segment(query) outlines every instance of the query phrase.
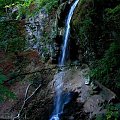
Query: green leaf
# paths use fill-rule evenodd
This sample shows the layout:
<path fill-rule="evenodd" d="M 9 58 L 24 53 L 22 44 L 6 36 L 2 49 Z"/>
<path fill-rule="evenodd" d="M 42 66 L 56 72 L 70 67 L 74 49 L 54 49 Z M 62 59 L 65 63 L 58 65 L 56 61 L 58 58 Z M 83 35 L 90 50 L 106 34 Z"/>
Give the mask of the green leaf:
<path fill-rule="evenodd" d="M 7 77 L 5 75 L 1 74 L 0 75 L 0 84 L 2 84 L 6 79 L 7 81 Z"/>

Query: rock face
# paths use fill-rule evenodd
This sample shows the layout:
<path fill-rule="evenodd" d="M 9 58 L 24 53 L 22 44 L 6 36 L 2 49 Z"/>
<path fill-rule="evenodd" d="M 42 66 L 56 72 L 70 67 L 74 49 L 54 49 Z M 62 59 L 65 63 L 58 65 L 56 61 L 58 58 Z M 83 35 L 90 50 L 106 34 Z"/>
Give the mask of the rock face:
<path fill-rule="evenodd" d="M 100 84 L 101 83 L 96 82 L 92 82 L 88 85 L 85 84 L 87 79 L 88 79 L 87 77 L 89 69 L 89 68 L 82 69 L 78 68 L 74 68 L 64 71 L 64 75 L 63 79 L 64 83 L 63 88 L 64 93 L 71 93 L 72 91 L 71 101 L 67 104 L 65 104 L 64 109 L 63 115 L 61 117 L 62 120 L 80 120 L 78 119 L 87 120 L 91 119 L 96 115 L 101 114 L 105 114 L 106 110 L 105 111 L 104 107 L 106 104 L 107 103 L 113 99 L 115 99 L 116 95 L 108 89 Z M 59 81 L 59 77 L 61 74 L 61 72 L 55 75 L 55 79 L 50 83 L 50 88 L 53 89 L 53 93 L 55 91 L 54 88 L 55 83 L 58 78 Z"/>
<path fill-rule="evenodd" d="M 55 15 L 56 15 L 54 20 L 54 24 L 53 22 L 51 33 L 50 38 L 54 40 L 51 42 L 54 42 L 54 51 L 53 49 L 54 55 L 52 57 L 55 62 L 56 60 L 56 63 L 58 63 L 60 54 L 61 52 L 61 48 L 63 41 L 65 30 L 65 24 L 68 13 L 73 2 L 73 0 L 68 1 L 64 0 L 65 1 L 59 2 L 61 3 L 58 8 Z"/>
<path fill-rule="evenodd" d="M 42 36 L 45 25 L 45 21 L 47 21 L 48 17 L 47 13 L 46 13 L 45 9 L 41 9 L 43 10 L 39 10 L 41 11 L 36 15 L 28 19 L 28 21 L 26 23 L 26 27 L 27 37 L 28 43 L 30 48 L 39 50 L 41 45 L 42 44 L 40 40 Z"/>
<path fill-rule="evenodd" d="M 59 1 L 59 5 L 60 4 L 57 10 L 53 10 L 49 15 L 46 13 L 45 9 L 41 9 L 36 15 L 30 18 L 26 21 L 26 29 L 27 37 L 26 35 L 28 45 L 28 49 L 34 49 L 38 51 L 42 58 L 42 59 L 46 61 L 51 60 L 53 64 L 54 63 L 57 64 L 59 60 L 59 58 L 61 51 L 61 47 L 63 40 L 65 30 L 65 21 L 67 17 L 71 4 L 72 6 L 73 0 L 68 1 L 64 0 L 61 1 Z"/>
<path fill-rule="evenodd" d="M 60 5 L 57 10 L 50 13 L 48 17 L 48 15 L 45 10 L 46 9 L 41 9 L 36 15 L 30 18 L 26 21 L 26 28 L 27 36 L 26 36 L 28 44 L 29 49 L 34 49 L 38 51 L 43 59 L 43 60 L 47 61 L 47 60 L 51 59 L 53 63 L 58 63 L 58 59 L 60 54 L 60 50 L 64 33 L 65 20 L 69 10 L 71 1 L 68 5 L 68 2 L 65 0 L 64 1 L 60 1 Z"/>
<path fill-rule="evenodd" d="M 75 45 L 78 46 L 78 58 L 80 61 L 85 62 L 90 64 L 96 59 L 100 59 L 103 55 L 106 49 L 108 49 L 110 44 L 115 41 L 115 40 L 117 36 L 115 37 L 115 33 L 116 35 L 118 34 L 118 30 L 115 29 L 116 24 L 118 29 L 119 29 L 119 25 L 117 21 L 120 19 L 120 18 L 115 16 L 119 16 L 119 13 L 115 12 L 112 14 L 111 14 L 111 18 L 109 18 L 110 9 L 114 11 L 114 9 L 118 8 L 120 2 L 117 0 L 113 3 L 114 2 L 105 0 L 104 1 L 86 0 L 82 1 L 80 1 L 74 13 L 71 23 L 71 42 L 72 44 L 75 40 L 76 41 Z M 113 20 L 117 22 L 110 22 L 112 21 L 112 17 L 116 19 Z M 82 58 L 81 56 L 82 54 Z M 119 37 L 118 38 L 119 40 Z"/>
<path fill-rule="evenodd" d="M 93 75 L 90 76 L 94 79 L 95 79 L 116 93 L 119 98 L 120 95 L 118 91 L 119 91 L 119 75 L 120 62 L 118 58 L 119 56 L 120 58 L 119 50 L 120 52 L 120 43 L 119 39 L 120 27 L 119 20 L 120 22 L 120 2 L 119 0 L 115 0 L 114 2 L 111 0 L 110 1 L 106 0 L 98 0 L 100 1 L 94 0 L 81 0 L 75 10 L 71 23 L 71 32 L 70 47 L 71 51 L 70 52 L 70 56 L 74 57 L 74 53 L 76 53 L 76 60 L 77 58 L 79 62 L 83 64 L 84 63 L 89 65 Z M 112 61 L 116 60 L 115 61 L 115 62 Z"/>

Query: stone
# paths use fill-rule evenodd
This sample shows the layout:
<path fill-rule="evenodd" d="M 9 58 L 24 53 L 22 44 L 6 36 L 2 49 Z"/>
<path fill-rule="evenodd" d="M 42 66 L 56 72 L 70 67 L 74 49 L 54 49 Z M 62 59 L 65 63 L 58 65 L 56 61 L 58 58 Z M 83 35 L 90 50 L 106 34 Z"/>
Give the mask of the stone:
<path fill-rule="evenodd" d="M 71 116 L 67 119 L 70 120 L 74 120 L 74 118 L 75 117 Z"/>

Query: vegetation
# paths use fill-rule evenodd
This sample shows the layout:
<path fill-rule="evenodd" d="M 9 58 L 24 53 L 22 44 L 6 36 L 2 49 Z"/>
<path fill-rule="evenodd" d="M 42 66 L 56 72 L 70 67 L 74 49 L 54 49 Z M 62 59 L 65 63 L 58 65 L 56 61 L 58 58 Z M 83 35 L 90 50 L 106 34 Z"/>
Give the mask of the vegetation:
<path fill-rule="evenodd" d="M 105 85 L 116 92 L 119 96 L 118 90 L 119 92 L 120 86 L 120 67 L 119 69 L 120 63 L 120 53 L 119 55 L 120 48 L 119 44 L 112 43 L 110 46 L 111 47 L 107 50 L 106 50 L 105 54 L 102 59 L 101 59 L 96 62 L 96 67 L 95 65 L 91 72 L 91 77 L 97 80 L 98 80 Z"/>
<path fill-rule="evenodd" d="M 107 43 L 105 44 L 109 46 L 107 50 L 106 48 L 103 57 L 97 61 L 96 66 L 97 67 L 92 70 L 93 75 L 92 76 L 93 78 L 98 80 L 102 83 L 108 87 L 112 90 L 115 91 L 118 96 L 119 96 L 120 84 L 120 53 L 120 43 L 119 39 L 120 25 L 118 21 L 120 20 L 120 5 L 118 5 L 114 8 L 109 8 L 105 9 L 105 16 L 104 20 L 105 26 L 104 34 L 105 32 L 110 35 L 113 35 L 109 38 L 110 40 L 110 45 Z"/>
<path fill-rule="evenodd" d="M 0 72 L 0 102 L 1 102 L 7 99 L 8 98 L 15 98 L 15 94 L 8 90 L 8 88 L 3 85 L 4 81 L 8 79 L 7 76 L 6 76 L 2 73 L 2 69 Z"/>
<path fill-rule="evenodd" d="M 37 12 L 42 8 L 44 7 L 45 8 L 47 12 L 49 12 L 53 9 L 58 6 L 58 0 L 11 0 L 9 1 L 5 0 L 1 0 L 0 3 L 0 8 L 1 8 L 0 12 L 0 16 L 2 15 L 3 17 L 3 13 L 5 16 L 7 13 L 7 17 L 8 15 L 10 16 L 12 12 L 12 17 L 14 17 L 16 19 L 22 19 L 20 18 L 27 16 L 25 17 L 30 17 L 30 16 L 35 14 Z"/>
<path fill-rule="evenodd" d="M 38 3 L 40 8 L 44 6 L 47 10 L 49 12 L 54 8 L 58 6 L 58 0 L 36 0 L 36 3 Z"/>
<path fill-rule="evenodd" d="M 115 119 L 113 120 L 118 120 L 119 118 L 119 113 L 120 105 L 119 104 L 113 105 L 112 104 L 107 107 L 106 119 L 108 120 Z"/>
<path fill-rule="evenodd" d="M 11 58 L 11 57 L 15 58 L 13 62 L 15 63 L 15 67 L 21 66 L 23 64 L 20 64 L 21 60 L 20 59 L 23 58 L 18 56 L 19 53 L 21 57 L 22 55 L 22 53 L 26 48 L 26 44 L 25 27 L 25 21 L 24 19 L 29 17 L 37 12 L 43 7 L 49 12 L 56 7 L 57 7 L 58 3 L 58 0 L 0 0 L 0 51 L 1 53 L 6 55 L 6 57 L 0 56 L 1 57 L 0 62 L 0 69 L 3 69 L 3 65 L 1 64 L 8 64 Z M 0 100 L 4 100 L 4 98 L 10 97 L 14 97 L 14 94 L 9 91 L 4 83 L 7 79 L 9 79 L 9 74 L 11 74 L 11 70 L 8 70 L 7 69 L 8 66 L 6 66 L 6 67 L 3 71 L 3 72 L 0 72 Z M 17 63 L 15 60 L 18 60 L 19 59 L 19 60 Z M 6 69 L 7 73 L 4 72 L 5 70 Z M 8 78 L 6 78 L 7 76 Z"/>
<path fill-rule="evenodd" d="M 78 48 L 82 50 L 82 53 L 84 56 L 82 61 L 87 63 L 90 65 L 91 69 L 91 79 L 94 79 L 99 81 L 106 86 L 112 90 L 119 96 L 120 84 L 120 59 L 119 61 L 120 55 L 120 33 L 120 22 L 119 24 L 120 18 L 120 1 L 116 0 L 114 2 L 106 0 L 92 0 L 86 1 L 88 0 L 83 0 L 79 5 L 76 11 L 72 21 L 72 25 L 73 29 L 76 29 L 76 32 L 72 33 L 73 39 L 75 39 L 74 36 L 79 36 L 78 43 L 80 47 Z"/>
<path fill-rule="evenodd" d="M 23 51 L 26 43 L 25 38 L 23 32 L 24 34 L 24 30 L 22 26 L 21 28 L 21 25 L 19 21 L 4 21 L 0 22 L 0 46 L 1 50 L 8 52 L 10 52 Z"/>
<path fill-rule="evenodd" d="M 107 111 L 105 115 L 97 115 L 95 120 L 118 120 L 120 116 L 119 114 L 120 104 L 109 104 L 111 105 L 107 105 L 106 108 Z"/>

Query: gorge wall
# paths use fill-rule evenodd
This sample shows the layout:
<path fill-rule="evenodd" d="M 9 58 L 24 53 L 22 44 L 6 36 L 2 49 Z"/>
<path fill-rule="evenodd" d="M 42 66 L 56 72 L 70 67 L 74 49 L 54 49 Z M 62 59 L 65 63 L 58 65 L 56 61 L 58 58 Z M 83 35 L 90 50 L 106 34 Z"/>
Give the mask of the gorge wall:
<path fill-rule="evenodd" d="M 88 64 L 91 69 L 91 78 L 99 80 L 101 83 L 110 88 L 117 93 L 119 90 L 119 70 L 120 62 L 118 58 L 120 57 L 119 52 L 120 44 L 119 39 L 120 23 L 119 25 L 120 15 L 119 17 L 120 11 L 119 13 L 120 7 L 120 2 L 119 0 L 115 0 L 114 2 L 111 0 L 110 1 L 106 0 L 96 0 L 98 1 L 92 0 L 81 0 L 78 5 L 74 13 L 71 23 L 71 30 L 69 46 L 69 51 L 68 60 L 73 63 L 79 63 L 84 64 L 82 63 Z M 70 4 L 64 1 L 59 5 L 59 6 L 57 10 L 55 19 L 53 20 L 54 22 L 53 26 L 54 26 L 51 32 L 52 37 L 51 37 L 54 44 L 55 45 L 53 53 L 55 53 L 53 57 L 52 56 L 54 62 L 52 63 L 57 63 L 61 50 L 61 45 L 63 40 L 64 28 L 66 16 L 67 15 L 70 8 Z M 114 85 L 116 87 L 113 87 L 113 83 Z"/>
<path fill-rule="evenodd" d="M 97 119 L 106 120 L 110 120 L 112 119 L 119 120 L 120 116 L 120 106 L 119 102 L 120 94 L 119 95 L 120 87 L 120 39 L 120 0 L 80 0 L 75 10 L 71 21 L 71 25 L 70 40 L 68 46 L 69 53 L 67 55 L 67 63 L 64 68 L 65 74 L 63 91 L 62 95 L 64 99 L 68 93 L 71 97 L 71 101 L 64 106 L 63 113 L 61 116 L 60 120 L 99 120 Z M 47 13 L 46 9 L 38 10 L 36 14 L 28 19 L 17 21 L 16 20 L 9 23 L 8 19 L 0 21 L 1 26 L 0 32 L 2 41 L 0 45 L 2 51 L 0 51 L 0 60 L 2 61 L 0 64 L 0 68 L 3 68 L 3 73 L 7 72 L 7 76 L 9 79 L 5 82 L 12 86 L 11 78 L 15 83 L 15 87 L 14 91 L 20 94 L 20 97 L 17 96 L 17 100 L 15 104 L 11 99 L 11 102 L 7 101 L 7 104 L 11 104 L 12 108 L 6 108 L 6 103 L 0 106 L 2 113 L 12 113 L 13 117 L 16 116 L 20 109 L 24 100 L 24 92 L 26 90 L 26 86 L 31 83 L 33 84 L 30 89 L 30 95 L 41 83 L 41 87 L 32 99 L 28 101 L 21 114 L 21 120 L 29 119 L 28 120 L 33 119 L 48 120 L 53 110 L 55 90 L 54 87 L 55 82 L 55 78 L 60 78 L 60 73 L 61 69 L 57 66 L 62 46 L 65 28 L 65 21 L 71 6 L 74 0 L 59 0 L 57 6 L 53 6 L 52 10 Z M 22 90 L 22 94 L 18 91 Z M 26 34 L 24 33 L 26 28 Z M 24 91 L 23 91 L 22 87 L 24 87 Z M 0 70 L 0 75 L 2 73 Z M 15 28 L 13 22 L 14 24 L 15 21 Z"/>

